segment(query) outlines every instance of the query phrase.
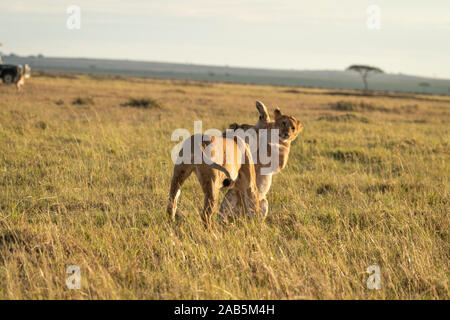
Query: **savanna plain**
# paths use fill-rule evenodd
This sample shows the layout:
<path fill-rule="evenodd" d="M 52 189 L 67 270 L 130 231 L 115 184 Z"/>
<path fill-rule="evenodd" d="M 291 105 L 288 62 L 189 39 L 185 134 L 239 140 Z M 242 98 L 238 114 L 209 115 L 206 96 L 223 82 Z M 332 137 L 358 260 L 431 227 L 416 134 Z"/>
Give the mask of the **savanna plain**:
<path fill-rule="evenodd" d="M 450 150 L 449 141 L 450 97 L 412 94 L 383 94 L 363 95 L 358 91 L 352 91 L 230 84 L 90 75 L 46 73 L 33 74 L 20 94 L 11 86 L 0 85 L 0 299 L 449 299 L 449 192 Z M 171 133 L 179 127 L 193 132 L 193 120 L 203 120 L 203 129 L 214 128 L 225 130 L 232 122 L 253 124 L 257 121 L 256 100 L 262 100 L 272 112 L 275 106 L 303 122 L 304 130 L 293 144 L 287 167 L 275 177 L 268 196 L 269 214 L 265 220 L 240 218 L 229 224 L 220 224 L 215 215 L 212 230 L 205 229 L 200 218 L 204 195 L 194 174 L 184 185 L 179 202 L 177 221 L 171 222 L 165 212 L 173 166 L 170 155 L 177 142 L 171 141 Z M 81 289 L 72 291 L 66 287 L 67 269 L 72 264 L 81 269 Z M 380 290 L 368 290 L 366 269 L 372 265 L 380 266 Z"/>

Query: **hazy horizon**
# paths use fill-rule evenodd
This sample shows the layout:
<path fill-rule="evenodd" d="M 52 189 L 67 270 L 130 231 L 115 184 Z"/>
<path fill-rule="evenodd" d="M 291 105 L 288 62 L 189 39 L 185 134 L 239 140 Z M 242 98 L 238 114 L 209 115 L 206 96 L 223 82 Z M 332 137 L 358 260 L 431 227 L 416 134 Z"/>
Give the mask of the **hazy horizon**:
<path fill-rule="evenodd" d="M 416 0 L 403 4 L 386 1 L 360 1 L 350 0 L 341 3 L 319 0 L 311 4 L 305 1 L 234 1 L 176 0 L 168 4 L 161 1 L 146 2 L 134 0 L 123 3 L 119 1 L 59 1 L 43 0 L 38 3 L 29 0 L 0 4 L 0 29 L 9 31 L 0 37 L 0 51 L 24 56 L 42 54 L 52 57 L 68 57 L 102 59 L 112 59 L 236 67 L 287 70 L 342 70 L 352 64 L 366 64 L 380 67 L 387 73 L 412 75 L 444 79 L 450 79 L 450 65 L 441 63 L 447 59 L 450 50 L 450 27 L 450 3 L 442 0 L 435 1 L 433 6 Z M 66 11 L 68 6 L 73 4 L 81 7 L 81 30 L 70 30 L 65 26 L 69 15 Z M 369 5 L 376 5 L 381 9 L 380 29 L 370 30 L 367 25 L 368 15 L 366 11 Z"/>
<path fill-rule="evenodd" d="M 10 52 L 21 58 L 25 58 L 32 57 L 37 58 L 38 54 L 42 54 L 44 58 L 55 59 L 77 59 L 94 60 L 117 61 L 139 62 L 148 63 L 174 64 L 181 65 L 193 65 L 201 67 L 215 67 L 259 70 L 280 71 L 309 72 L 307 71 L 316 72 L 334 72 L 347 71 L 344 69 L 334 69 L 330 68 L 314 69 L 305 69 L 283 68 L 260 66 L 251 66 L 229 65 L 208 64 L 202 63 L 181 62 L 175 61 L 146 60 L 140 59 L 116 58 L 110 58 L 86 56 L 51 56 L 47 55 L 43 52 L 30 54 L 19 55 L 14 52 Z M 437 80 L 450 80 L 450 78 L 418 75 L 416 74 L 404 72 L 393 72 L 385 71 L 386 74 L 408 76 L 422 78 L 427 78 Z M 8 53 L 5 53 L 4 58 L 8 57 Z"/>

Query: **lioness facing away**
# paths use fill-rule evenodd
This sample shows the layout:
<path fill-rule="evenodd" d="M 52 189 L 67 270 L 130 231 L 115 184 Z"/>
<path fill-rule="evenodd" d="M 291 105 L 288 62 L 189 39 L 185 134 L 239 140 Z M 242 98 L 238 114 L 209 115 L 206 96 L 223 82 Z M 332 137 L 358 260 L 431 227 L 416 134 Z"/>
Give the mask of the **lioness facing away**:
<path fill-rule="evenodd" d="M 196 174 L 204 193 L 204 206 L 202 214 L 202 218 L 206 227 L 211 227 L 211 218 L 217 204 L 219 191 L 222 188 L 230 188 L 238 190 L 246 204 L 249 215 L 256 215 L 259 211 L 259 205 L 258 192 L 256 186 L 256 175 L 252 157 L 248 146 L 243 140 L 238 137 L 232 139 L 216 136 L 194 135 L 184 141 L 182 148 L 179 153 L 174 169 L 171 184 L 167 212 L 173 221 L 175 218 L 178 198 L 181 192 L 181 188 L 186 179 L 190 176 L 193 171 Z M 205 153 L 207 148 L 210 152 L 210 156 Z"/>

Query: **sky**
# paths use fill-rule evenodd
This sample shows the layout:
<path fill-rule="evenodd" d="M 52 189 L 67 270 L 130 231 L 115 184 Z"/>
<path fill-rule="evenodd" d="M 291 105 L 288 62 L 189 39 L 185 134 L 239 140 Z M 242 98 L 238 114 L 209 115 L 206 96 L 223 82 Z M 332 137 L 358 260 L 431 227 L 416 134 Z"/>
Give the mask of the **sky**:
<path fill-rule="evenodd" d="M 339 0 L 189 0 L 109 0 L 37 0 L 2 0 L 0 4 L 0 51 L 7 54 L 32 55 L 41 54 L 54 57 L 86 57 L 203 64 L 223 66 L 305 70 L 341 70 L 352 64 L 366 64 L 376 66 L 389 73 L 400 73 L 450 79 L 450 0 Z M 71 5 L 77 5 L 81 10 L 81 29 L 67 29 L 68 14 L 66 9 Z M 370 5 L 379 9 L 379 20 L 374 15 L 373 11 L 367 12 Z M 368 22 L 373 22 L 379 21 L 380 28 L 369 28 Z"/>

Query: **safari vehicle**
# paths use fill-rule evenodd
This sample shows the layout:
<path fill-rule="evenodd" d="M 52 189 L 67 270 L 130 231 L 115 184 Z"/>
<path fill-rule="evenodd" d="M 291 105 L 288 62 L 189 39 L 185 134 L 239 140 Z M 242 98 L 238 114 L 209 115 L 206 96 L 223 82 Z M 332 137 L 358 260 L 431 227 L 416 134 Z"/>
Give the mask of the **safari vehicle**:
<path fill-rule="evenodd" d="M 23 74 L 24 78 L 29 78 L 31 73 L 31 69 L 28 64 L 23 65 L 17 65 L 3 64 L 1 57 L 0 58 L 0 77 L 5 85 L 6 84 L 17 83 L 21 78 Z"/>

